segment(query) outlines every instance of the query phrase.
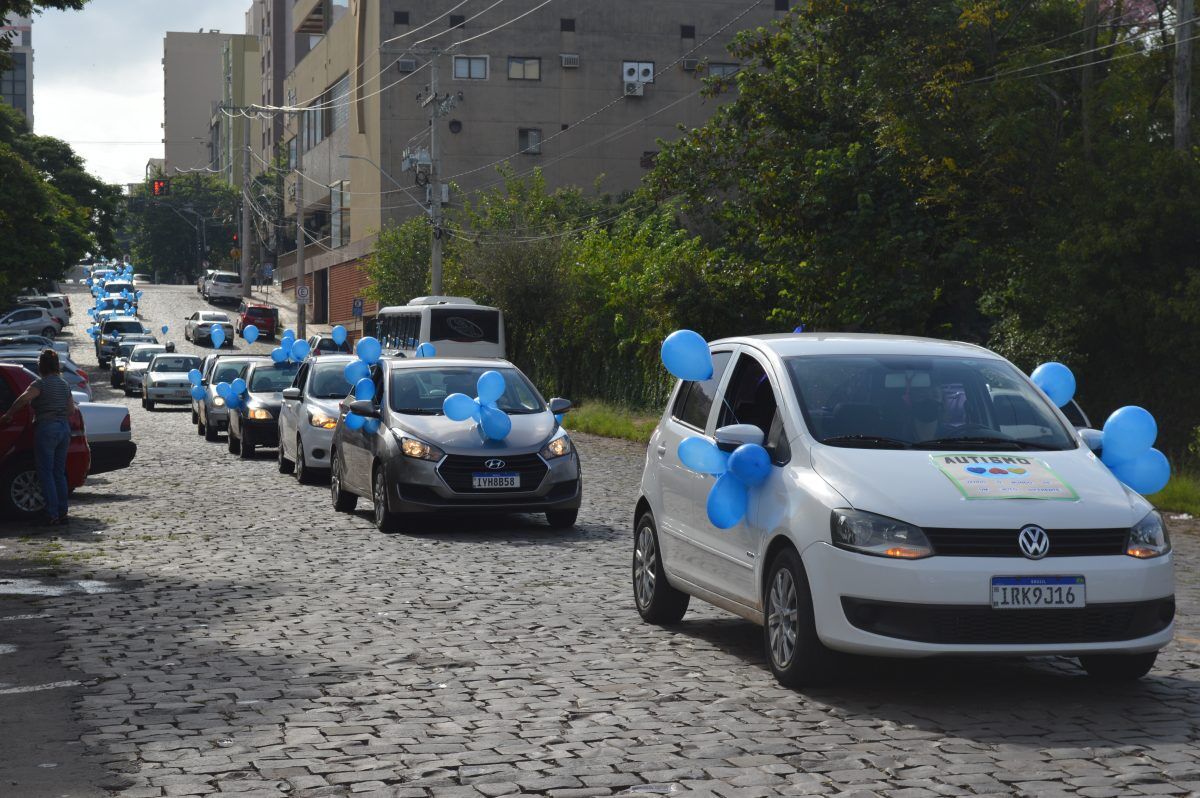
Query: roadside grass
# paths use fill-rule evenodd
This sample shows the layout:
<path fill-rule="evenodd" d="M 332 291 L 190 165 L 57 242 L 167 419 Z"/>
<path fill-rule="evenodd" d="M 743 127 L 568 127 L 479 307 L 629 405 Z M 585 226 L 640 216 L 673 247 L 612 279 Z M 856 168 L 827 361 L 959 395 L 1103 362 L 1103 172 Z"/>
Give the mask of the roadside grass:
<path fill-rule="evenodd" d="M 1190 472 L 1182 472 L 1173 476 L 1167 486 L 1160 492 L 1147 497 L 1155 506 L 1163 510 L 1185 513 L 1200 517 L 1200 473 Z"/>
<path fill-rule="evenodd" d="M 583 401 L 565 415 L 563 425 L 566 429 L 606 437 L 624 439 L 644 444 L 648 442 L 659 419 L 652 411 L 615 405 L 598 401 Z"/>

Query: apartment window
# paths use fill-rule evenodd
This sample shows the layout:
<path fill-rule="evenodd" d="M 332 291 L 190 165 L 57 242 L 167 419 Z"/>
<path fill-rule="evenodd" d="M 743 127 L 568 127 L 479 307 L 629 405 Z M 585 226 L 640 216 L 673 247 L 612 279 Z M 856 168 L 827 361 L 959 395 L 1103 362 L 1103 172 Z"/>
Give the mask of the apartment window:
<path fill-rule="evenodd" d="M 449 28 L 460 28 L 465 26 L 465 15 L 451 14 L 449 17 Z"/>
<path fill-rule="evenodd" d="M 454 78 L 462 80 L 486 80 L 488 76 L 488 56 L 454 56 Z"/>
<path fill-rule="evenodd" d="M 302 139 L 301 144 L 303 151 L 307 152 L 319 143 L 324 140 L 326 134 L 325 129 L 325 123 L 328 110 L 320 105 L 326 95 L 323 94 L 314 104 L 316 108 L 308 109 L 301 113 L 301 133 Z"/>
<path fill-rule="evenodd" d="M 541 154 L 542 129 L 523 128 L 519 130 L 518 143 L 518 147 L 522 154 L 533 155 Z"/>
<path fill-rule="evenodd" d="M 351 194 L 349 181 L 341 181 L 330 186 L 330 202 L 331 208 L 330 231 L 331 247 L 335 249 L 349 244 L 351 239 L 350 220 L 350 202 Z"/>
<path fill-rule="evenodd" d="M 776 11 L 790 11 L 790 5 L 789 0 L 775 0 L 774 6 Z"/>
<path fill-rule="evenodd" d="M 732 75 L 741 70 L 740 64 L 732 63 L 708 63 L 707 70 L 710 76 L 715 77 L 724 77 Z"/>
<path fill-rule="evenodd" d="M 694 39 L 696 35 L 695 26 L 693 25 L 681 25 L 680 32 L 681 30 L 681 39 Z"/>
<path fill-rule="evenodd" d="M 645 169 L 651 169 L 655 166 L 658 154 L 658 151 L 643 151 L 640 161 L 640 166 Z"/>
<path fill-rule="evenodd" d="M 288 157 L 287 166 L 290 171 L 296 168 L 298 162 L 297 139 L 294 135 L 287 142 L 287 147 Z"/>
<path fill-rule="evenodd" d="M 508 78 L 511 80 L 530 80 L 535 81 L 540 80 L 540 58 L 534 57 L 510 57 L 508 59 Z"/>
<path fill-rule="evenodd" d="M 575 32 L 575 18 L 561 18 L 560 23 L 560 28 L 561 32 Z"/>
<path fill-rule="evenodd" d="M 350 84 L 349 75 L 347 74 L 334 84 L 328 93 L 332 104 L 330 111 L 331 115 L 329 127 L 330 132 L 346 124 L 349 118 L 350 92 Z"/>
<path fill-rule="evenodd" d="M 408 11 L 395 11 L 393 15 L 393 25 L 408 25 L 410 24 Z"/>

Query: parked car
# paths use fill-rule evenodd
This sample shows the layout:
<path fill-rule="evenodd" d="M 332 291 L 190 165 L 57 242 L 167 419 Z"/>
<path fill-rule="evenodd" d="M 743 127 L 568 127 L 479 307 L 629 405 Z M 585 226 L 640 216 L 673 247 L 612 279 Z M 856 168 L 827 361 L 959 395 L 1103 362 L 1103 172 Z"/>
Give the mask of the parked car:
<path fill-rule="evenodd" d="M 346 409 L 381 422 L 375 432 L 347 428 L 343 411 L 334 430 L 331 458 L 331 492 L 335 510 L 352 511 L 359 496 L 372 499 L 376 527 L 388 533 L 413 525 L 421 514 L 477 512 L 500 513 L 541 512 L 553 528 L 569 528 L 575 524 L 582 494 L 581 466 L 569 437 L 554 418 L 571 407 L 565 399 L 552 399 L 549 406 L 521 371 L 507 361 L 445 358 L 417 359 L 384 358 L 374 370 L 375 399 L 346 402 Z M 501 373 L 507 387 L 497 406 L 511 417 L 512 430 L 503 441 L 484 441 L 475 423 L 452 421 L 441 412 L 445 397 L 456 392 L 474 396 L 478 378 L 489 369 Z"/>
<path fill-rule="evenodd" d="M 224 329 L 226 341 L 232 349 L 235 331 L 233 323 L 227 314 L 221 312 L 205 311 L 197 311 L 185 319 L 185 339 L 198 343 L 203 338 L 211 343 L 212 327 L 219 326 Z"/>
<path fill-rule="evenodd" d="M 243 377 L 247 384 L 247 390 L 241 401 L 228 414 L 228 448 L 231 454 L 239 454 L 244 460 L 252 457 L 257 446 L 276 446 L 279 435 L 277 422 L 282 400 L 282 392 L 293 383 L 300 364 L 292 362 L 276 363 L 268 359 L 261 362 L 252 363 L 247 369 Z"/>
<path fill-rule="evenodd" d="M 235 272 L 216 271 L 206 282 L 204 294 L 206 299 L 213 303 L 223 302 L 236 303 L 241 300 L 243 287 L 241 276 Z"/>
<path fill-rule="evenodd" d="M 37 335 L 14 335 L 0 337 L 0 350 L 9 349 L 36 349 L 43 350 L 50 347 L 61 354 L 70 354 L 70 343 L 66 341 L 60 341 Z"/>
<path fill-rule="evenodd" d="M 45 504 L 34 462 L 33 447 L 32 410 L 28 406 L 13 416 L 7 425 L 0 425 L 0 517 L 27 522 L 44 510 Z M 69 423 L 71 432 L 67 460 L 67 482 L 69 491 L 73 491 L 84 483 L 90 467 L 90 452 L 85 436 L 85 429 L 82 413 L 77 409 L 70 414 Z M 16 399 L 36 379 L 36 375 L 20 365 L 0 362 L 0 413 L 8 410 Z"/>
<path fill-rule="evenodd" d="M 643 618 L 656 624 L 680 621 L 693 595 L 763 625 L 766 658 L 778 681 L 789 686 L 830 680 L 839 667 L 836 652 L 913 657 L 941 655 L 1077 656 L 1088 674 L 1108 679 L 1144 676 L 1173 634 L 1174 592 L 1170 539 L 1161 517 L 1147 501 L 1123 486 L 1088 448 L 1063 414 L 1011 364 L 980 346 L 883 335 L 809 335 L 740 337 L 711 343 L 714 373 L 708 381 L 678 383 L 650 441 L 636 517 L 633 575 L 634 601 Z M 691 471 L 678 456 L 682 440 L 704 436 L 726 452 L 746 443 L 764 444 L 770 460 L 763 483 L 750 492 L 745 520 L 714 526 L 706 503 L 714 478 Z M 1022 408 L 1036 416 L 1005 421 L 991 398 L 996 394 L 1020 395 Z"/>
<path fill-rule="evenodd" d="M 188 404 L 192 401 L 190 394 L 191 385 L 187 374 L 193 369 L 198 369 L 201 364 L 200 357 L 168 353 L 162 353 L 154 356 L 144 374 L 142 407 L 147 410 L 153 411 L 157 403 L 176 404 Z"/>
<path fill-rule="evenodd" d="M 58 323 L 60 330 L 70 323 L 71 315 L 70 307 L 64 297 L 32 296 L 25 296 L 18 299 L 21 306 L 28 307 L 38 307 L 47 311 Z"/>
<path fill-rule="evenodd" d="M 331 354 L 348 354 L 352 352 L 351 345 L 349 340 L 344 341 L 340 345 L 335 342 L 333 338 L 327 335 L 315 334 L 308 337 L 307 341 L 310 349 L 310 353 L 313 357 Z"/>
<path fill-rule="evenodd" d="M 153 335 L 149 334 L 124 336 L 115 351 L 110 363 L 110 386 L 116 388 L 123 386 L 129 355 L 135 346 L 148 343 L 152 344 L 157 342 Z"/>
<path fill-rule="evenodd" d="M 130 352 L 126 366 L 123 388 L 126 396 L 141 394 L 146 373 L 150 363 L 155 356 L 169 351 L 167 345 L 142 343 L 135 346 Z"/>
<path fill-rule="evenodd" d="M 83 395 L 87 401 L 92 401 L 93 393 L 87 372 L 68 358 L 60 355 L 61 374 L 73 392 Z M 37 374 L 38 362 L 42 349 L 28 349 L 22 350 L 12 349 L 0 351 L 0 362 L 15 363 Z"/>
<path fill-rule="evenodd" d="M 35 334 L 47 338 L 54 338 L 61 329 L 49 312 L 43 308 L 35 307 L 19 307 L 0 313 L 0 336 Z"/>
<path fill-rule="evenodd" d="M 126 335 L 143 335 L 150 334 L 150 330 L 144 326 L 140 320 L 126 316 L 114 316 L 103 320 L 99 325 L 100 331 L 94 343 L 98 363 L 101 368 L 107 368 L 111 359 L 114 355 L 122 338 Z"/>
<path fill-rule="evenodd" d="M 198 276 L 196 285 L 198 294 L 204 295 L 206 291 L 206 284 L 216 272 L 216 270 L 205 270 Z"/>
<path fill-rule="evenodd" d="M 137 447 L 132 438 L 130 413 L 124 405 L 89 402 L 79 402 L 78 406 L 83 416 L 86 440 L 91 452 L 90 474 L 104 473 L 129 467 L 136 454 Z"/>
<path fill-rule="evenodd" d="M 351 387 L 344 374 L 345 366 L 356 358 L 346 355 L 329 355 L 316 359 L 307 359 L 301 366 L 293 384 L 282 392 L 282 404 L 278 419 L 279 432 L 278 451 L 279 469 L 281 473 L 293 472 L 301 484 L 313 481 L 319 474 L 328 472 L 330 451 L 335 427 L 340 413 L 340 403 L 351 393 Z"/>
<path fill-rule="evenodd" d="M 243 377 L 247 369 L 252 363 L 271 362 L 269 358 L 261 356 L 248 356 L 226 355 L 213 360 L 206 375 L 202 379 L 202 385 L 205 389 L 205 399 L 198 403 L 197 433 L 203 435 L 207 441 L 217 441 L 219 433 L 228 429 L 229 415 L 225 400 L 216 393 L 216 386 L 222 382 L 232 383 L 236 379 Z"/>
<path fill-rule="evenodd" d="M 236 326 L 236 331 L 240 336 L 247 325 L 253 325 L 258 328 L 260 337 L 274 339 L 279 333 L 279 312 L 277 308 L 271 306 L 258 304 L 249 304 L 242 300 L 238 310 L 238 318 Z"/>
<path fill-rule="evenodd" d="M 133 273 L 134 284 L 154 284 L 154 279 L 152 275 L 144 273 Z"/>

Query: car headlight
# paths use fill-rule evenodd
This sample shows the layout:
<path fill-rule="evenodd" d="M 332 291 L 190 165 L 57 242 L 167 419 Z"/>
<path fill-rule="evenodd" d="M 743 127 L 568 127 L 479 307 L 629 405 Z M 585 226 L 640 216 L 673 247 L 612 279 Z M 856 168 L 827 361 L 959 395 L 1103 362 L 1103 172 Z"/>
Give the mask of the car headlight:
<path fill-rule="evenodd" d="M 324 429 L 333 429 L 336 427 L 337 419 L 321 413 L 315 413 L 309 412 L 309 422 L 312 426 Z"/>
<path fill-rule="evenodd" d="M 262 408 L 250 408 L 248 411 L 248 415 L 251 420 L 270 420 L 272 417 L 271 413 L 267 410 Z"/>
<path fill-rule="evenodd" d="M 870 555 L 902 559 L 917 559 L 932 556 L 934 552 L 923 531 L 916 526 L 888 517 L 851 509 L 836 509 L 831 514 L 832 543 L 837 547 Z"/>
<path fill-rule="evenodd" d="M 125 371 L 127 366 L 123 363 L 117 365 L 117 367 L 116 367 L 118 371 Z"/>
<path fill-rule="evenodd" d="M 1171 551 L 1171 544 L 1167 530 L 1160 514 L 1155 511 L 1151 511 L 1130 530 L 1125 554 L 1140 559 L 1147 559 L 1161 556 Z"/>
<path fill-rule="evenodd" d="M 444 452 L 437 447 L 418 439 L 401 436 L 400 439 L 402 452 L 405 456 L 413 458 L 436 462 L 440 461 L 444 456 Z"/>
<path fill-rule="evenodd" d="M 226 403 L 222 397 L 217 396 L 212 398 L 213 406 L 218 407 L 224 407 Z"/>
<path fill-rule="evenodd" d="M 551 441 L 541 450 L 540 454 L 545 460 L 553 459 L 567 455 L 573 451 L 573 447 L 569 437 L 564 435 Z"/>

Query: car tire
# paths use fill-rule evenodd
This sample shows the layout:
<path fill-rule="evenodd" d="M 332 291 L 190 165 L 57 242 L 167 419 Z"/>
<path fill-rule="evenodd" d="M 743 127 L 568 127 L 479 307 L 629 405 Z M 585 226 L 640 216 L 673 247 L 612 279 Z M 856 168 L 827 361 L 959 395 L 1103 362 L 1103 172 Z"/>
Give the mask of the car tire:
<path fill-rule="evenodd" d="M 206 436 L 206 428 L 202 421 L 201 422 L 198 417 L 195 423 L 197 435 L 202 436 Z"/>
<path fill-rule="evenodd" d="M 204 436 L 206 441 L 211 442 L 217 442 L 219 439 L 219 428 L 210 423 L 206 423 L 204 426 Z"/>
<path fill-rule="evenodd" d="M 110 384 L 112 388 L 120 387 L 118 381 L 114 375 L 110 379 Z"/>
<path fill-rule="evenodd" d="M 764 590 L 764 618 L 763 631 L 767 660 L 778 682 L 783 686 L 793 688 L 821 685 L 830 681 L 836 672 L 837 656 L 821 642 L 817 633 L 807 577 L 798 554 L 790 547 L 780 551 L 769 565 Z"/>
<path fill-rule="evenodd" d="M 1154 666 L 1158 652 L 1131 654 L 1103 654 L 1079 656 L 1080 665 L 1092 679 L 1107 681 L 1132 681 L 1145 677 Z"/>
<path fill-rule="evenodd" d="M 53 327 L 48 327 L 41 330 L 41 335 L 46 338 L 52 339 L 56 337 L 57 333 L 56 329 Z"/>
<path fill-rule="evenodd" d="M 155 407 L 154 401 L 147 398 L 143 396 L 142 402 L 142 406 L 145 410 L 153 412 Z"/>
<path fill-rule="evenodd" d="M 126 397 L 130 397 L 133 395 L 131 390 L 127 387 L 129 386 L 124 386 L 123 389 L 124 394 Z"/>
<path fill-rule="evenodd" d="M 387 496 L 386 469 L 381 465 L 377 464 L 373 472 L 372 487 L 373 517 L 378 530 L 385 533 L 392 534 L 402 531 L 403 526 L 403 518 L 401 514 L 392 512 L 387 509 Z"/>
<path fill-rule="evenodd" d="M 257 445 L 248 429 L 239 440 L 239 454 L 242 460 L 247 460 L 252 459 Z"/>
<path fill-rule="evenodd" d="M 567 530 L 573 528 L 576 523 L 578 515 L 578 509 L 566 510 L 547 511 L 545 514 L 548 525 L 555 530 Z"/>
<path fill-rule="evenodd" d="M 4 516 L 8 518 L 27 520 L 36 516 L 44 510 L 45 504 L 41 494 L 41 486 L 33 459 L 21 458 L 0 472 L 0 506 L 4 511 Z"/>
<path fill-rule="evenodd" d="M 331 477 L 330 484 L 332 503 L 335 511 L 347 513 L 353 512 L 357 505 L 358 497 L 354 494 L 341 490 L 341 468 L 340 457 L 335 449 L 331 456 Z"/>
<path fill-rule="evenodd" d="M 646 511 L 638 520 L 632 564 L 632 580 L 635 602 L 639 613 L 645 621 L 659 625 L 671 625 L 681 622 L 688 608 L 691 596 L 670 585 L 663 568 L 656 527 L 652 514 Z"/>
<path fill-rule="evenodd" d="M 282 474 L 289 474 L 293 472 L 294 468 L 294 463 L 286 457 L 282 436 L 280 436 L 277 445 L 277 458 L 278 472 Z"/>
<path fill-rule="evenodd" d="M 232 425 L 230 425 L 227 431 L 227 447 L 230 454 L 239 454 L 241 450 L 237 437 L 233 434 Z"/>
<path fill-rule="evenodd" d="M 294 473 L 299 484 L 311 484 L 315 482 L 312 470 L 307 464 L 305 460 L 303 448 L 303 442 L 298 435 L 296 442 L 296 451 L 294 463 Z"/>
<path fill-rule="evenodd" d="M 191 411 L 191 423 L 195 425 L 198 423 L 198 415 L 194 408 Z"/>

